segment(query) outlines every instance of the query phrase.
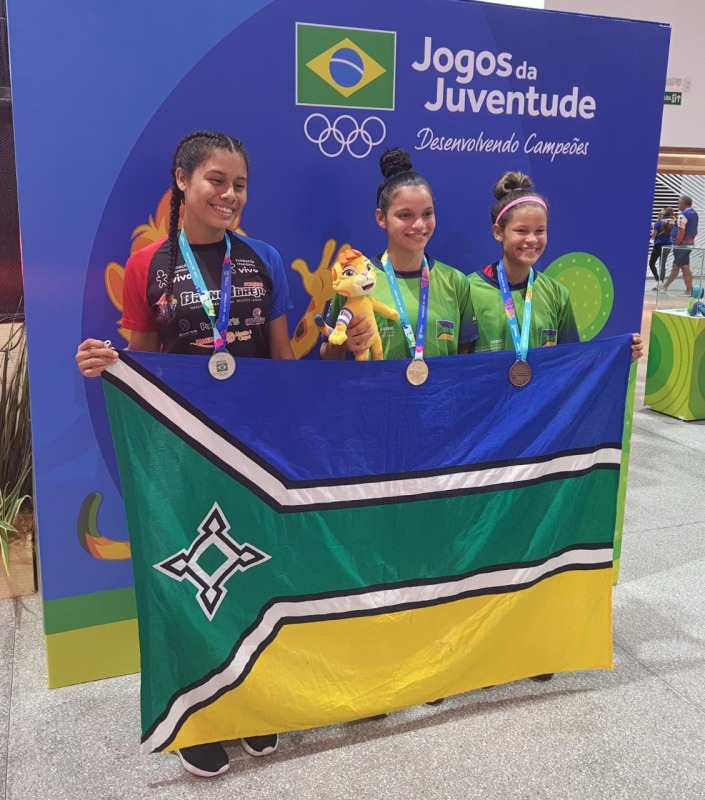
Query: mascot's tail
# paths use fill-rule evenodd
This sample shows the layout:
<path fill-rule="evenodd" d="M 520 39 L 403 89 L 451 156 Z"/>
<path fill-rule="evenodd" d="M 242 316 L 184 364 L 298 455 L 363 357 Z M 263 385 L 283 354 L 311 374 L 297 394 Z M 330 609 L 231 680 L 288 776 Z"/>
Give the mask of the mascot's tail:
<path fill-rule="evenodd" d="M 321 315 L 318 314 L 314 316 L 314 322 L 321 332 L 323 336 L 327 339 L 333 331 L 333 329 L 326 322 Z"/>

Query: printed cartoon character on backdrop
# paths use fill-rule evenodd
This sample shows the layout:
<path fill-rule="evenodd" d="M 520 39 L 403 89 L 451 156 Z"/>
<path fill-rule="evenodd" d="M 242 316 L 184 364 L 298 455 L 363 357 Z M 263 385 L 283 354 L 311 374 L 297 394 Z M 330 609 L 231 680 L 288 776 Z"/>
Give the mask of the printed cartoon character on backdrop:
<path fill-rule="evenodd" d="M 329 239 L 324 244 L 320 261 L 316 269 L 312 270 L 304 258 L 297 258 L 291 263 L 291 268 L 300 275 L 304 289 L 311 298 L 308 306 L 298 322 L 290 339 L 295 358 L 300 359 L 309 354 L 319 341 L 319 329 L 315 323 L 315 318 L 323 313 L 326 305 L 333 295 L 332 280 L 332 266 L 338 259 L 341 252 L 350 249 L 350 245 L 345 243 L 338 245 L 335 239 Z"/>
<path fill-rule="evenodd" d="M 346 305 L 341 309 L 334 328 L 330 328 L 319 315 L 315 321 L 331 344 L 342 345 L 347 341 L 347 327 L 354 316 L 364 315 L 371 321 L 373 332 L 368 348 L 355 353 L 355 360 L 381 360 L 383 356 L 382 344 L 375 318 L 375 312 L 390 320 L 399 320 L 399 312 L 371 296 L 376 284 L 376 274 L 373 265 L 363 254 L 356 250 L 350 249 L 341 253 L 332 269 L 333 279 L 333 291 L 346 298 Z"/>
<path fill-rule="evenodd" d="M 693 287 L 688 307 L 688 312 L 690 316 L 705 316 L 705 304 L 702 299 L 705 295 L 705 289 L 702 287 Z"/>

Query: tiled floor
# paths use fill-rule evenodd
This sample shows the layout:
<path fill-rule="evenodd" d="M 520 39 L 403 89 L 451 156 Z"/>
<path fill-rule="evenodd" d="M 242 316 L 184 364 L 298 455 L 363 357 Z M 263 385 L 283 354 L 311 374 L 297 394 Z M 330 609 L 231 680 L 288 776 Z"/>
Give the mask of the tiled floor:
<path fill-rule="evenodd" d="M 532 798 L 576 799 L 705 800 L 705 524 L 700 500 L 705 486 L 705 423 L 683 423 L 643 409 L 643 380 L 637 396 L 621 581 L 615 592 L 615 671 L 561 675 L 546 685 L 525 681 L 452 698 L 440 706 L 415 708 L 383 720 L 286 735 L 277 754 L 265 759 L 250 759 L 234 742 L 230 747 L 232 772 L 211 781 L 189 778 L 172 755 L 139 756 L 138 678 L 134 676 L 48 691 L 38 598 L 0 603 L 0 729 L 7 732 L 0 747 L 0 772 L 7 800 L 95 800 L 249 798 L 335 799 L 354 798 L 494 800 Z"/>

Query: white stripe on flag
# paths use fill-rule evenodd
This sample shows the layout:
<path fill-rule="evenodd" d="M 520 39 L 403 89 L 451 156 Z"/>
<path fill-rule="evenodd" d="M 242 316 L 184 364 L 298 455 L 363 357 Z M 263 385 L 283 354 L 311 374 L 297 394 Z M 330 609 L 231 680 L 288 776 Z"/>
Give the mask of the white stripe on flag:
<path fill-rule="evenodd" d="M 147 404 L 168 418 L 170 423 L 192 439 L 198 442 L 217 458 L 258 487 L 282 507 L 304 507 L 316 505 L 368 503 L 390 498 L 419 497 L 430 494 L 440 495 L 536 480 L 563 473 L 578 472 L 597 466 L 619 466 L 621 461 L 621 448 L 605 447 L 592 452 L 558 457 L 539 463 L 525 463 L 515 462 L 508 466 L 428 476 L 303 488 L 287 488 L 279 479 L 209 427 L 122 360 L 107 369 L 113 376 L 137 393 Z"/>

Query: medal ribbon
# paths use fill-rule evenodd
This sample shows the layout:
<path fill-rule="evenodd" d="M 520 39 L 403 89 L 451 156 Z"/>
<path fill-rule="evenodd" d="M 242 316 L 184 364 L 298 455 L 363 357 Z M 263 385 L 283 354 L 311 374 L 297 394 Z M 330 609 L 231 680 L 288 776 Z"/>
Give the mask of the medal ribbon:
<path fill-rule="evenodd" d="M 213 332 L 213 339 L 215 351 L 222 351 L 226 349 L 226 340 L 231 304 L 231 286 L 232 280 L 230 255 L 231 245 L 230 238 L 226 232 L 225 239 L 226 251 L 222 267 L 219 313 L 217 321 L 216 318 L 215 309 L 201 272 L 190 245 L 182 228 L 179 237 L 179 246 L 191 278 L 201 301 L 204 310 L 210 321 Z"/>
<path fill-rule="evenodd" d="M 528 280 L 524 307 L 523 320 L 520 328 L 503 261 L 500 260 L 497 267 L 497 275 L 504 306 L 518 361 L 525 361 L 528 351 L 531 319 L 532 315 L 532 306 L 534 271 L 531 267 Z"/>
<path fill-rule="evenodd" d="M 420 281 L 420 292 L 416 335 L 414 335 L 406 305 L 400 290 L 400 286 L 387 252 L 382 257 L 381 262 L 390 286 L 395 305 L 400 317 L 403 331 L 411 354 L 414 360 L 423 360 L 427 325 L 430 284 L 430 269 L 426 256 L 424 255 Z"/>

